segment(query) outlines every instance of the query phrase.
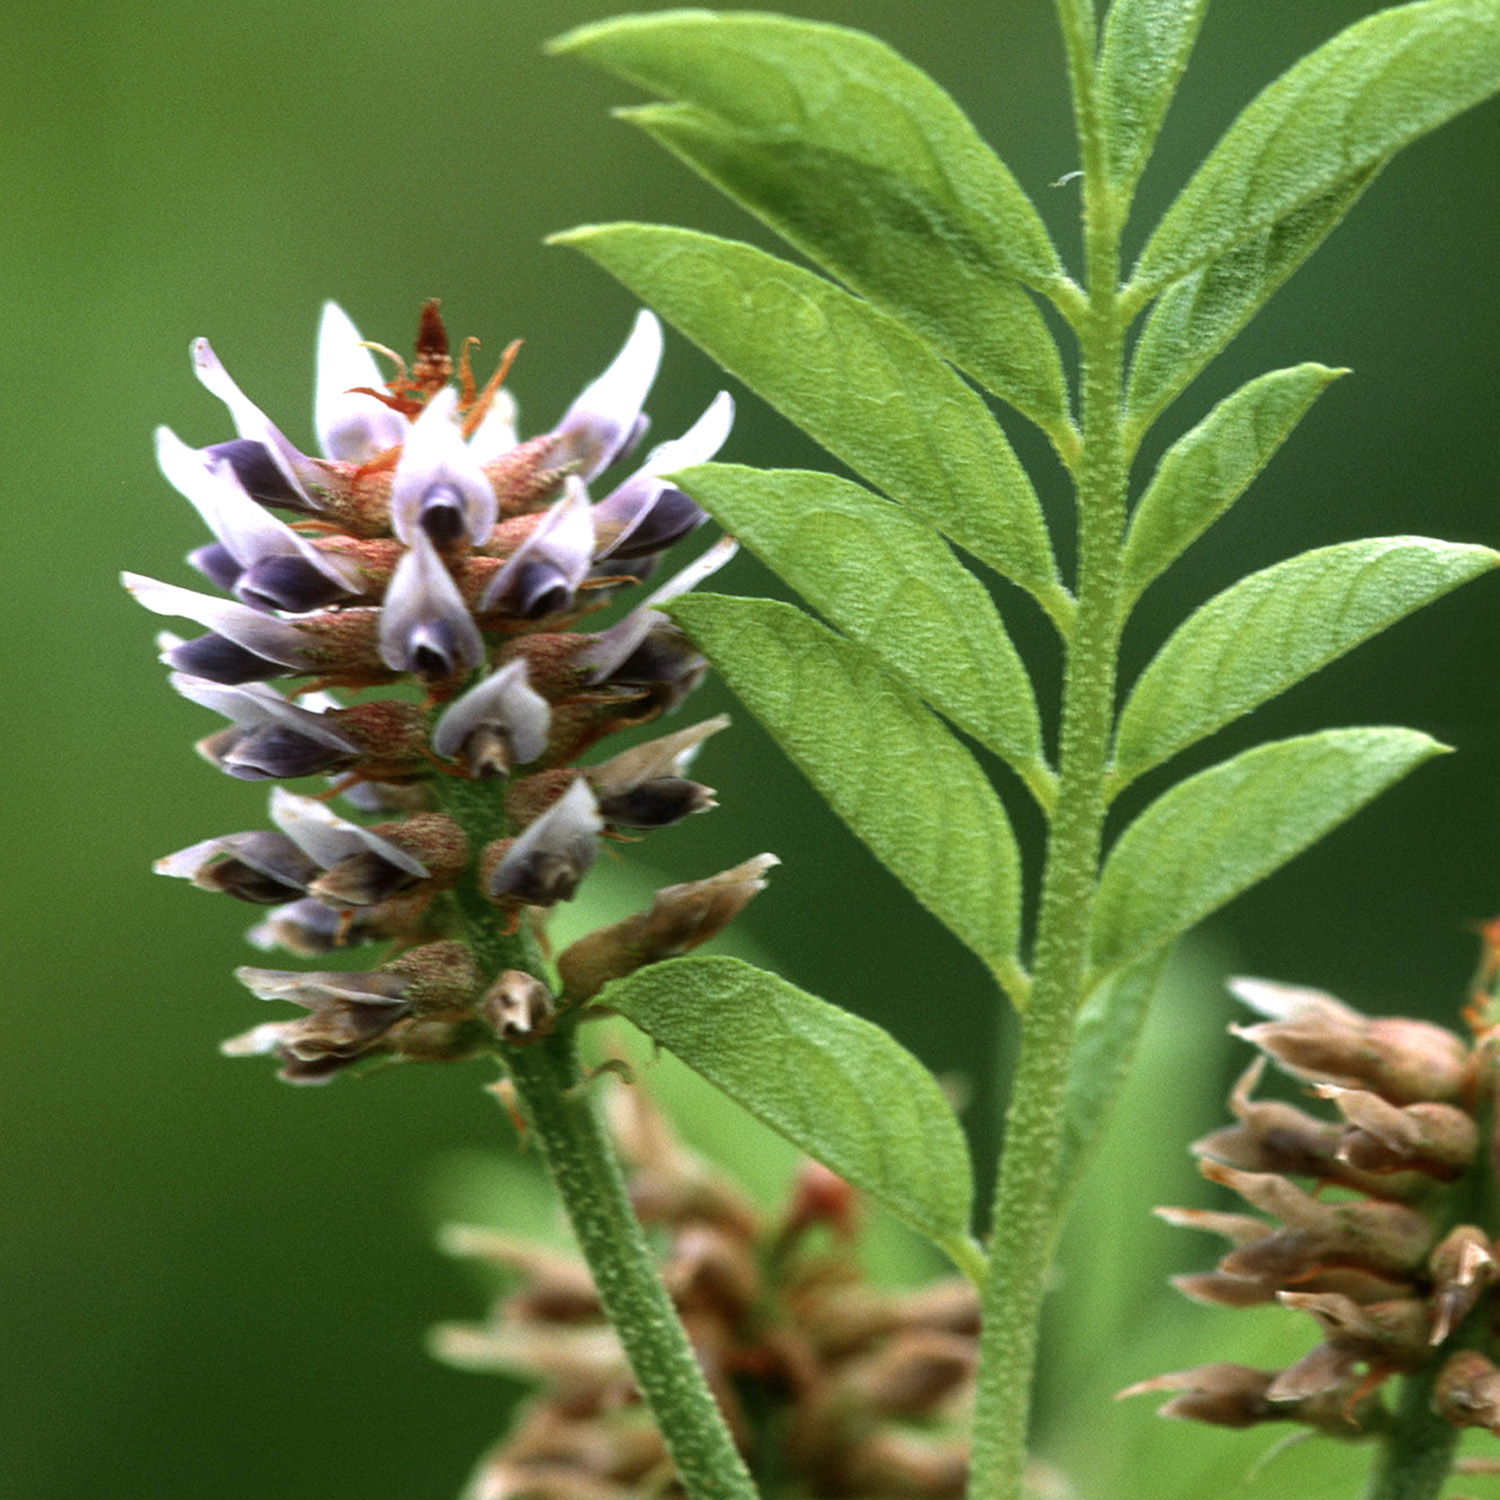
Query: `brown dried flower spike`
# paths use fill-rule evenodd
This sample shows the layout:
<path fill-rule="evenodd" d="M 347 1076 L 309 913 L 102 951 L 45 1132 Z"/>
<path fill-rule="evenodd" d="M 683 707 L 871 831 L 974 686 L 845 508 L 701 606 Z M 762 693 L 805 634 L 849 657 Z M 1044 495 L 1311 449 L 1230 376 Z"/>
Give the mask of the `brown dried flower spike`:
<path fill-rule="evenodd" d="M 1220 1363 L 1144 1380 L 1121 1395 L 1173 1391 L 1161 1414 L 1235 1427 L 1289 1420 L 1344 1438 L 1368 1437 L 1390 1426 L 1382 1389 L 1393 1375 L 1424 1375 L 1431 1384 L 1433 1410 L 1456 1426 L 1500 1430 L 1500 1372 L 1490 1358 L 1500 1334 L 1500 1256 L 1492 1220 L 1497 1200 L 1495 940 L 1500 928 L 1490 923 L 1486 956 L 1467 1012 L 1474 1041 L 1419 1020 L 1368 1017 L 1319 991 L 1248 979 L 1231 981 L 1231 990 L 1266 1019 L 1233 1030 L 1262 1051 L 1230 1095 L 1236 1123 L 1194 1144 L 1202 1175 L 1236 1192 L 1257 1214 L 1158 1209 L 1169 1222 L 1218 1234 L 1232 1243 L 1213 1271 L 1175 1279 L 1180 1290 L 1199 1301 L 1237 1307 L 1276 1302 L 1313 1320 L 1321 1340 L 1290 1367 L 1274 1372 Z M 1321 1118 L 1292 1105 L 1252 1098 L 1267 1058 L 1335 1108 L 1338 1119 Z"/>

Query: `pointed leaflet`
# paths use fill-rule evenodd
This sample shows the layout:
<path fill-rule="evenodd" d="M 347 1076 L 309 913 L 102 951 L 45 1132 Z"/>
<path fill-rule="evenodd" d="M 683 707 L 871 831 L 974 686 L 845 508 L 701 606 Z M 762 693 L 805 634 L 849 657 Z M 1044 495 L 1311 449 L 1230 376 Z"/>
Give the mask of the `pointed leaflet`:
<path fill-rule="evenodd" d="M 1142 958 L 1155 947 L 1174 938 L 1303 851 L 1408 772 L 1446 748 L 1424 734 L 1398 727 L 1333 730 L 1259 746 L 1182 782 L 1149 806 L 1119 837 L 1106 860 L 1094 906 L 1091 933 L 1092 980 L 1096 981 Z"/>
<path fill-rule="evenodd" d="M 1143 300 L 1318 200 L 1347 188 L 1402 147 L 1500 89 L 1500 4 L 1495 0 L 1426 0 L 1380 12 L 1350 27 L 1274 81 L 1239 116 L 1162 219 L 1142 253 L 1128 292 Z"/>
<path fill-rule="evenodd" d="M 554 239 L 581 249 L 682 330 L 711 356 L 855 470 L 990 565 L 1036 595 L 1055 618 L 1066 618 L 1070 603 L 1059 583 L 1040 506 L 1028 478 L 982 399 L 920 341 L 894 320 L 816 275 L 741 243 L 663 226 L 623 224 L 576 229 Z"/>
<path fill-rule="evenodd" d="M 1110 177 L 1116 185 L 1128 191 L 1133 186 L 1147 160 L 1201 24 L 1207 0 L 1114 0 L 1107 14 L 1098 71 L 1100 111 L 1105 124 Z"/>
<path fill-rule="evenodd" d="M 1309 363 L 1267 374 L 1242 386 L 1166 452 L 1132 518 L 1123 559 L 1125 595 L 1131 602 L 1240 496 L 1327 385 L 1346 371 Z"/>
<path fill-rule="evenodd" d="M 1487 548 L 1409 537 L 1360 540 L 1312 551 L 1248 576 L 1204 605 L 1179 627 L 1140 676 L 1121 714 L 1116 741 L 1116 776 L 1127 781 L 1279 693 L 1412 612 L 1500 563 L 1500 555 Z"/>
<path fill-rule="evenodd" d="M 1019 855 L 1005 810 L 969 752 L 885 669 L 869 649 L 835 634 L 793 606 L 771 601 L 692 594 L 673 603 L 670 612 L 838 814 L 907 888 L 985 962 L 1012 994 L 1018 990 Z"/>
<path fill-rule="evenodd" d="M 857 292 L 922 332 L 948 356 L 1043 426 L 1059 432 L 1068 422 L 1065 382 L 1056 346 L 1022 282 L 1046 291 L 1068 280 L 1032 204 L 948 94 L 875 38 L 845 28 L 747 12 L 666 11 L 585 26 L 554 43 L 674 103 L 621 112 Z"/>
<path fill-rule="evenodd" d="M 779 977 L 731 957 L 681 958 L 645 968 L 605 987 L 595 1004 L 625 1017 L 765 1123 L 950 1252 L 968 1270 L 978 1256 L 968 1236 L 973 1180 L 963 1132 L 930 1072 L 880 1027 L 798 989 Z"/>
<path fill-rule="evenodd" d="M 759 470 L 710 463 L 675 476 L 689 494 L 837 628 L 868 646 L 920 697 L 1028 776 L 1045 766 L 1041 733 L 1031 684 L 987 591 L 929 527 L 897 506 L 848 481 L 820 472 Z"/>
<path fill-rule="evenodd" d="M 1380 169 L 1372 168 L 1351 183 L 1310 203 L 1170 287 L 1160 298 L 1145 325 L 1133 356 L 1126 402 L 1127 434 L 1134 440 L 1229 342 L 1317 247 L 1359 198 Z"/>

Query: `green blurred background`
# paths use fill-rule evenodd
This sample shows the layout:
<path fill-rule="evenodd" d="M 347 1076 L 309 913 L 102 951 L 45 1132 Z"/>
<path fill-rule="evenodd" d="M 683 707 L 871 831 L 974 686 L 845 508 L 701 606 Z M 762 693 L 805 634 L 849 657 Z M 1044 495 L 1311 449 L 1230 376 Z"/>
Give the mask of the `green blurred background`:
<path fill-rule="evenodd" d="M 619 288 L 543 235 L 582 221 L 629 217 L 682 222 L 766 242 L 759 229 L 606 111 L 631 91 L 539 50 L 546 36 L 617 8 L 594 0 L 111 5 L 68 0 L 7 13 L 0 160 L 0 300 L 9 326 L 4 556 L 7 637 L 6 1083 L 0 1095 L 6 1229 L 0 1237 L 0 1492 L 18 1497 L 448 1497 L 499 1426 L 505 1387 L 430 1364 L 421 1348 L 427 1324 L 478 1310 L 477 1290 L 430 1249 L 433 1224 L 479 1179 L 452 1164 L 514 1149 L 476 1068 L 402 1070 L 316 1092 L 285 1089 L 265 1067 L 219 1059 L 216 1041 L 264 1017 L 229 975 L 253 912 L 149 876 L 151 858 L 210 834 L 261 825 L 264 792 L 216 775 L 190 752 L 206 716 L 167 691 L 150 645 L 157 625 L 118 590 L 121 567 L 189 583 L 181 555 L 202 540 L 196 519 L 153 469 L 150 431 L 162 421 L 196 444 L 230 435 L 223 411 L 191 378 L 187 342 L 206 333 L 238 381 L 299 440 L 309 443 L 313 337 L 321 299 L 338 298 L 369 337 L 408 348 L 420 299 L 441 294 L 453 333 L 528 341 L 512 377 L 527 432 L 545 429 L 619 345 L 633 309 Z M 1179 1431 L 1100 1399 L 1126 1379 L 1224 1354 L 1219 1322 L 1156 1291 L 1164 1270 L 1207 1261 L 1209 1249 L 1144 1217 L 1149 1201 L 1199 1199 L 1179 1146 L 1215 1120 L 1226 1070 L 1224 965 L 1328 986 L 1371 1008 L 1451 1012 L 1474 958 L 1466 924 L 1500 910 L 1500 724 L 1496 586 L 1484 583 L 1446 601 L 1216 741 L 1199 763 L 1261 736 L 1338 723 L 1409 721 L 1459 747 L 1221 918 L 1208 948 L 1177 973 L 1148 1060 L 1150 1084 L 1121 1124 L 1075 1230 L 1055 1334 L 1045 1441 L 1093 1496 L 1227 1492 L 1266 1439 Z M 1308 358 L 1351 366 L 1243 504 L 1149 595 L 1131 644 L 1135 664 L 1191 605 L 1239 574 L 1313 544 L 1408 531 L 1499 544 L 1500 110 L 1490 106 L 1399 158 L 1346 225 L 1162 424 L 1170 438 L 1251 374 Z M 983 1078 L 1010 1042 L 976 966 L 887 879 L 742 715 L 702 762 L 723 810 L 655 837 L 630 860 L 679 881 L 771 848 L 786 864 L 743 921 L 748 935 L 795 981 L 889 1025 L 937 1069 L 973 1077 L 972 1119 L 987 1157 L 995 1102 Z M 877 30 L 948 86 L 1004 155 L 1073 255 L 1076 188 L 1048 186 L 1075 166 L 1050 6 L 1042 0 L 808 0 L 795 13 Z M 1358 0 L 1217 0 L 1143 192 L 1143 225 L 1261 83 L 1373 5 Z M 680 431 L 718 384 L 709 364 L 674 337 L 651 407 L 660 435 Z M 766 465 L 818 465 L 818 452 L 750 397 L 726 457 Z M 1301 1455 L 1271 1466 L 1245 1493 L 1348 1493 Z M 1045 630 L 1008 598 L 1013 631 L 1055 677 Z M 1040 442 L 1007 423 L 1053 502 L 1064 492 Z M 745 593 L 771 586 L 748 559 L 722 578 Z M 733 706 L 711 685 L 695 709 Z M 1142 1488 L 1159 1460 L 1176 1478 Z"/>

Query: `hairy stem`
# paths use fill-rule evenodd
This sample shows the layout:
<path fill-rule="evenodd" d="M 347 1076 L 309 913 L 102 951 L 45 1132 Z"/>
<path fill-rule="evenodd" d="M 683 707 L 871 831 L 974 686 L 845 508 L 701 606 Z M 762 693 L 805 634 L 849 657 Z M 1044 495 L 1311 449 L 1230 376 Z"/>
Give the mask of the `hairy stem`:
<path fill-rule="evenodd" d="M 616 1331 L 688 1494 L 706 1500 L 749 1500 L 757 1493 L 703 1377 L 629 1202 L 617 1160 L 585 1088 L 581 1090 L 571 1027 L 534 1045 L 507 1051 L 506 1065 L 529 1124 L 555 1182 L 609 1318 Z"/>
<path fill-rule="evenodd" d="M 1430 1409 L 1437 1368 L 1436 1364 L 1403 1380 L 1400 1403 L 1391 1432 L 1385 1436 L 1363 1500 L 1437 1500 L 1451 1471 L 1459 1430 Z"/>
<path fill-rule="evenodd" d="M 1088 306 L 1078 326 L 1081 353 L 1083 445 L 1076 476 L 1079 565 L 1077 614 L 1066 647 L 1059 785 L 1049 832 L 1035 947 L 1032 991 L 1024 1025 L 994 1204 L 991 1267 L 986 1289 L 970 1495 L 973 1500 L 1016 1500 L 1022 1490 L 1039 1324 L 1045 1284 L 1062 1214 L 1056 1182 L 1065 1144 L 1065 1101 L 1078 1004 L 1087 965 L 1089 925 L 1102 837 L 1121 610 L 1119 570 L 1127 466 L 1121 431 L 1124 320 L 1118 302 L 1120 208 L 1106 179 L 1104 143 L 1093 106 L 1093 15 L 1083 0 L 1059 0 L 1083 160 Z"/>
<path fill-rule="evenodd" d="M 501 1055 L 533 1137 L 550 1172 L 600 1296 L 688 1495 L 695 1500 L 755 1500 L 756 1490 L 706 1382 L 629 1201 L 618 1160 L 582 1080 L 575 1047 L 575 1028 L 565 1016 L 556 1034 L 525 1047 L 502 1047 Z M 545 963 L 527 922 L 508 931 L 499 913 L 484 899 L 473 868 L 453 893 L 471 948 L 484 971 L 493 976 L 514 967 L 546 980 Z M 499 793 L 493 785 L 444 777 L 437 779 L 441 806 L 464 826 L 474 849 L 509 833 Z"/>

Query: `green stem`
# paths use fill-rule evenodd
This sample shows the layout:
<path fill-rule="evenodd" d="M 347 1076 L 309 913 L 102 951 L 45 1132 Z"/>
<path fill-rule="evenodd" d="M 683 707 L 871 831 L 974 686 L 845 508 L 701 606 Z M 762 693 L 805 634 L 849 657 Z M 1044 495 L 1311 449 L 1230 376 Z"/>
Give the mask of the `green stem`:
<path fill-rule="evenodd" d="M 1432 1390 L 1439 1370 L 1436 1360 L 1429 1367 L 1403 1380 L 1400 1404 L 1392 1429 L 1383 1439 L 1379 1457 L 1369 1479 L 1363 1500 L 1437 1500 L 1451 1471 L 1459 1430 L 1431 1409 Z"/>
<path fill-rule="evenodd" d="M 572 1027 L 531 1046 L 506 1050 L 505 1063 L 536 1141 L 551 1172 L 607 1314 L 618 1336 L 688 1495 L 707 1500 L 754 1500 L 755 1488 L 703 1377 L 629 1201 L 618 1163 L 586 1089 L 580 1089 Z"/>
<path fill-rule="evenodd" d="M 1056 1183 L 1064 1151 L 1066 1094 L 1077 1010 L 1087 967 L 1089 925 L 1101 848 L 1121 611 L 1119 560 L 1125 515 L 1126 460 L 1121 427 L 1124 322 L 1118 303 L 1120 207 L 1106 178 L 1104 143 L 1093 109 L 1093 10 L 1081 0 L 1059 0 L 1083 158 L 1088 307 L 1079 327 L 1083 401 L 1083 448 L 1076 479 L 1079 562 L 1077 615 L 1067 643 L 1058 791 L 1048 836 L 1029 1005 L 1024 1024 L 994 1204 L 991 1267 L 986 1286 L 970 1500 L 1016 1500 L 1022 1491 L 1040 1314 L 1062 1210 Z"/>
<path fill-rule="evenodd" d="M 757 1492 L 699 1366 L 630 1203 L 617 1158 L 581 1078 L 575 1047 L 576 1024 L 564 1015 L 556 1033 L 528 1046 L 498 1048 L 534 1139 L 551 1174 L 604 1306 L 688 1495 L 695 1500 L 756 1500 Z M 484 972 L 493 976 L 513 967 L 547 979 L 540 948 L 526 921 L 508 931 L 498 911 L 485 899 L 472 869 L 452 894 L 471 947 Z M 491 784 L 442 777 L 435 779 L 441 807 L 464 826 L 474 850 L 510 832 L 498 790 Z"/>

